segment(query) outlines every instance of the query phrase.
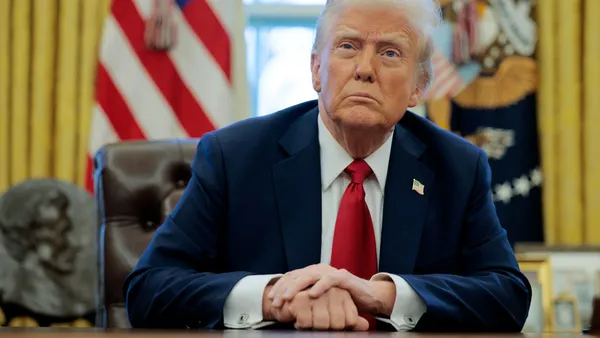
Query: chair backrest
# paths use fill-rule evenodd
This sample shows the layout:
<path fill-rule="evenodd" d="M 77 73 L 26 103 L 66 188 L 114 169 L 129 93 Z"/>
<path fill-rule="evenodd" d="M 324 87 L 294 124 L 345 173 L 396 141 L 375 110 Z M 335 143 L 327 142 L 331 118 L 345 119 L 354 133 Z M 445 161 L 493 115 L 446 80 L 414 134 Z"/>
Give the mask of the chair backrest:
<path fill-rule="evenodd" d="M 96 326 L 110 328 L 130 328 L 126 313 L 123 292 L 123 284 L 126 277 L 132 270 L 153 236 L 156 229 L 177 203 L 191 176 L 190 166 L 193 159 L 198 141 L 196 138 L 187 140 L 133 141 L 111 144 L 104 147 L 97 152 L 94 161 L 95 194 L 99 220 L 98 237 L 98 285 Z"/>

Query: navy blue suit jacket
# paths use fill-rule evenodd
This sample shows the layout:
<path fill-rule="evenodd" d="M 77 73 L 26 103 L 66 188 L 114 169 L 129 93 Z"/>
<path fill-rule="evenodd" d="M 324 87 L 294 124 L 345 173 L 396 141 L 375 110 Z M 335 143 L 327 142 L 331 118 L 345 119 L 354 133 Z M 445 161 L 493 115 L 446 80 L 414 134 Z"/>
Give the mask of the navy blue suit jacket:
<path fill-rule="evenodd" d="M 198 145 L 192 168 L 193 175 L 178 205 L 158 230 L 124 285 L 129 319 L 133 327 L 186 328 L 223 328 L 223 309 L 226 298 L 236 283 L 246 275 L 283 273 L 320 262 L 321 234 L 321 202 L 320 161 L 316 101 L 309 101 L 265 117 L 249 119 L 204 135 Z M 490 171 L 485 153 L 474 145 L 407 111 L 397 126 L 394 135 L 385 192 L 379 270 L 403 277 L 425 302 L 427 309 L 416 327 L 415 331 L 520 331 L 527 316 L 531 297 L 531 287 L 519 269 L 505 231 L 499 223 L 490 193 Z M 412 191 L 413 178 L 424 184 L 424 196 Z"/>

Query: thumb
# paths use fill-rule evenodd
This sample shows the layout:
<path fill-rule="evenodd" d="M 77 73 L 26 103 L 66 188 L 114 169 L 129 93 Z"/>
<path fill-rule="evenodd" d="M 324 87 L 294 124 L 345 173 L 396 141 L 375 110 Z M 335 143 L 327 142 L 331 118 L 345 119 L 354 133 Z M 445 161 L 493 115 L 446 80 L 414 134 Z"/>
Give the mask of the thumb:
<path fill-rule="evenodd" d="M 356 331 L 368 331 L 369 329 L 369 322 L 364 318 L 359 316 L 357 324 L 354 326 L 353 330 Z"/>

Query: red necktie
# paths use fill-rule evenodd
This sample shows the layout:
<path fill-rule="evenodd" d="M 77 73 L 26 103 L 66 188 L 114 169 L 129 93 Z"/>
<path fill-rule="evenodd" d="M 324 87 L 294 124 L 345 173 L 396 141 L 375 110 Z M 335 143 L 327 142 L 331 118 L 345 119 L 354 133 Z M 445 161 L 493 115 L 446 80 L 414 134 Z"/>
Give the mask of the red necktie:
<path fill-rule="evenodd" d="M 365 193 L 363 182 L 373 172 L 364 160 L 356 160 L 344 170 L 351 178 L 351 182 L 346 189 L 339 208 L 336 222 L 332 249 L 331 264 L 334 268 L 345 269 L 357 276 L 367 280 L 377 273 L 377 261 L 376 244 L 373 226 L 368 207 L 365 200 Z M 360 314 L 369 321 L 371 330 L 375 330 L 375 318 L 369 315 Z"/>

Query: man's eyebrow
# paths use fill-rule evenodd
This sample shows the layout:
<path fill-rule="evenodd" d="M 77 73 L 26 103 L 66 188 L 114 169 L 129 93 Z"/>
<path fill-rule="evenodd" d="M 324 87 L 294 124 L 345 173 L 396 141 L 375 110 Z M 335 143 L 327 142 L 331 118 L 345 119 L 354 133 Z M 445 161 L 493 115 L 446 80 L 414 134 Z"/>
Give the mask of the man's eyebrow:
<path fill-rule="evenodd" d="M 334 35 L 337 39 L 344 38 L 357 39 L 361 38 L 361 33 L 356 30 L 348 28 L 341 28 L 337 30 L 336 30 Z"/>
<path fill-rule="evenodd" d="M 400 33 L 394 33 L 390 34 L 385 34 L 378 38 L 378 42 L 381 44 L 391 44 L 400 46 L 405 47 L 407 47 L 411 45 L 411 41 L 409 37 L 404 35 Z"/>
<path fill-rule="evenodd" d="M 384 34 L 377 38 L 377 44 L 389 44 L 396 45 L 404 47 L 410 46 L 410 41 L 409 37 L 403 34 L 399 33 L 387 33 L 389 34 Z M 335 40 L 346 39 L 363 39 L 363 36 L 357 31 L 353 29 L 349 28 L 339 28 L 335 33 Z"/>

